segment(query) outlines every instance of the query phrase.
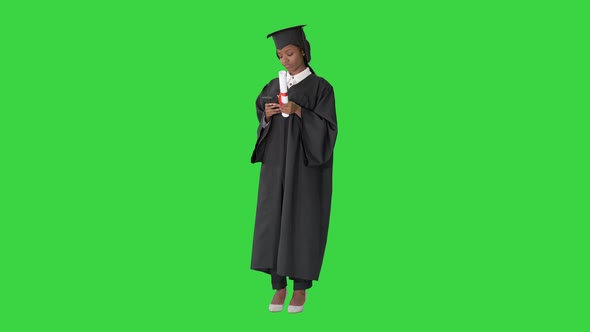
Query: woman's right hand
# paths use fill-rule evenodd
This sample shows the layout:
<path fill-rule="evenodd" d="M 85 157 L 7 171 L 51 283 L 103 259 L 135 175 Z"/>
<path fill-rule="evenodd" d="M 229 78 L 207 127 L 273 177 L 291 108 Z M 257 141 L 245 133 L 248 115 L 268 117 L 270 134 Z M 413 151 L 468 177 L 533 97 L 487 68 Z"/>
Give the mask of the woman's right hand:
<path fill-rule="evenodd" d="M 276 103 L 266 103 L 265 106 L 265 118 L 266 122 L 269 122 L 271 117 L 276 114 L 280 113 L 280 106 Z"/>

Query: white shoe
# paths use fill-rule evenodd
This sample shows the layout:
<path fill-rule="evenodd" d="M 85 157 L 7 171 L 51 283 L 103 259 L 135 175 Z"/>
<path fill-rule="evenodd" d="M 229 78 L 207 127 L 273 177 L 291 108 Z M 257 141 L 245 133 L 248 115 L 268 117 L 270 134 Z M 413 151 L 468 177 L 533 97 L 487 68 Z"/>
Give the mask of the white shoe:
<path fill-rule="evenodd" d="M 273 303 L 269 304 L 269 311 L 272 312 L 281 312 L 283 310 L 284 306 L 284 304 L 271 304 Z M 285 300 L 287 296 L 287 293 L 285 290 Z"/>
<path fill-rule="evenodd" d="M 303 311 L 304 309 L 304 305 L 298 306 L 289 305 L 288 308 L 288 312 L 291 313 L 299 313 Z M 305 296 L 306 302 L 307 300 L 307 294 L 306 292 Z"/>
<path fill-rule="evenodd" d="M 284 306 L 283 304 L 270 304 L 269 307 L 269 311 L 274 312 L 281 312 L 283 310 Z"/>

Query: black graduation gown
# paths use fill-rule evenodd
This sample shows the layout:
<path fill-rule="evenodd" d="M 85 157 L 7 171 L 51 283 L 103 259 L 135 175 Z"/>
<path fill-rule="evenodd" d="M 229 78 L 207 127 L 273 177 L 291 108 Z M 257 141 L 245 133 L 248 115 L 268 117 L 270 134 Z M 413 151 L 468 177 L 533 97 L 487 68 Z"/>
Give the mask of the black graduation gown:
<path fill-rule="evenodd" d="M 279 91 L 278 78 L 272 80 L 263 89 L 256 101 L 257 117 L 260 122 L 258 129 L 258 136 L 251 162 L 262 162 L 260 176 L 251 265 L 252 269 L 269 273 L 273 269 L 279 275 L 308 280 L 318 280 L 323 259 L 327 238 L 331 204 L 333 152 L 337 134 L 337 126 L 333 88 L 326 80 L 312 74 L 288 90 L 288 98 L 302 107 L 301 118 L 294 114 L 285 119 L 280 113 L 273 116 L 268 126 L 263 129 L 261 121 L 265 111 L 260 97 L 271 95 L 275 101 Z"/>

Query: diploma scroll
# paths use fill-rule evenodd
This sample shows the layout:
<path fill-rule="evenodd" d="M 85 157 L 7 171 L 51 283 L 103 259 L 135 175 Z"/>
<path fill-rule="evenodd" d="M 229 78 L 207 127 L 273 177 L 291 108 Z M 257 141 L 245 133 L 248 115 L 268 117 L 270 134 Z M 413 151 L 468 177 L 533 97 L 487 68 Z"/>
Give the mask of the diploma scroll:
<path fill-rule="evenodd" d="M 279 81 L 280 93 L 278 97 L 279 104 L 284 104 L 288 103 L 287 82 L 286 84 L 287 72 L 285 71 L 279 71 Z M 283 113 L 282 114 L 283 117 L 289 117 L 289 114 Z"/>

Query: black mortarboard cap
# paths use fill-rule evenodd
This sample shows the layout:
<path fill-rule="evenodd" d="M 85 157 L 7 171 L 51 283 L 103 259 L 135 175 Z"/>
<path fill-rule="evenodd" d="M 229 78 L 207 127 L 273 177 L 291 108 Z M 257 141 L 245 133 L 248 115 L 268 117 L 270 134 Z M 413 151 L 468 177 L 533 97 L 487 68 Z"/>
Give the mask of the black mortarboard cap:
<path fill-rule="evenodd" d="M 272 36 L 275 43 L 276 49 L 281 49 L 288 45 L 295 45 L 304 50 L 305 57 L 308 64 L 311 60 L 311 54 L 310 45 L 306 38 L 303 28 L 306 25 L 300 25 L 276 31 L 267 35 L 267 39 Z"/>

